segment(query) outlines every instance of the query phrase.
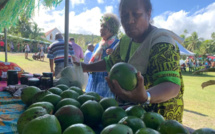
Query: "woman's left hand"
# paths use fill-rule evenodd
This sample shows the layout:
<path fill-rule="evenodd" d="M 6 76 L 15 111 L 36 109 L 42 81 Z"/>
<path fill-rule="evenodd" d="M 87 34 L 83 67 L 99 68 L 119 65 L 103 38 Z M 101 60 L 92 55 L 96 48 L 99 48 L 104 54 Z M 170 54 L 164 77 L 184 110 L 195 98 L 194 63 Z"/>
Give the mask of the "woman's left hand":
<path fill-rule="evenodd" d="M 145 89 L 144 86 L 144 79 L 140 72 L 138 72 L 137 75 L 137 80 L 138 80 L 136 88 L 132 89 L 134 90 L 128 91 L 126 90 L 121 88 L 121 87 L 117 81 L 116 80 L 112 80 L 112 82 L 109 77 L 106 77 L 106 79 L 111 91 L 118 97 L 119 97 L 119 99 L 126 101 L 128 101 L 136 103 L 142 103 L 146 102 L 147 98 L 147 94 Z"/>
<path fill-rule="evenodd" d="M 110 48 L 106 50 L 106 52 L 108 55 L 113 54 L 111 53 L 115 50 L 111 48 Z"/>

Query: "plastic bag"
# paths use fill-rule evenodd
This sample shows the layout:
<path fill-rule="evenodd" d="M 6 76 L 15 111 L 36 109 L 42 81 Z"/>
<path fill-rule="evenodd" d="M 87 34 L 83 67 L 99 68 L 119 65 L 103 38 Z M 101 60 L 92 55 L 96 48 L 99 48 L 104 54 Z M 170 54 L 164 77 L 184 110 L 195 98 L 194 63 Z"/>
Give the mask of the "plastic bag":
<path fill-rule="evenodd" d="M 57 82 L 56 84 L 64 84 L 68 86 L 68 87 L 75 86 L 82 88 L 82 89 L 86 87 L 86 83 L 85 76 L 83 72 L 83 70 L 81 64 L 80 65 L 80 66 L 73 64 L 73 66 L 69 66 L 63 69 L 60 73 L 60 78 Z"/>

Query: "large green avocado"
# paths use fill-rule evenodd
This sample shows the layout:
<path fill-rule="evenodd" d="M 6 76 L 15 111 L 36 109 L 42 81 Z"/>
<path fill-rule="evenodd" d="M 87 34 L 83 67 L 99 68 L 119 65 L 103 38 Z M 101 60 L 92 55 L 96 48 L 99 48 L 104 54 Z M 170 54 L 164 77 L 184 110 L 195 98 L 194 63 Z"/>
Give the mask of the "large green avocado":
<path fill-rule="evenodd" d="M 131 128 L 125 125 L 121 124 L 112 124 L 106 127 L 102 130 L 101 134 L 133 134 L 133 132 Z"/>
<path fill-rule="evenodd" d="M 56 117 L 53 115 L 46 114 L 46 115 L 38 117 L 32 120 L 28 123 L 26 125 L 23 130 L 23 133 L 20 134 L 60 134 L 62 133 L 60 124 Z"/>
<path fill-rule="evenodd" d="M 45 102 L 49 102 L 52 103 L 55 107 L 57 104 L 61 99 L 61 96 L 54 94 L 49 94 L 45 96 L 41 99 L 41 101 Z"/>
<path fill-rule="evenodd" d="M 90 95 L 95 97 L 97 102 L 99 102 L 101 99 L 100 95 L 98 93 L 94 92 L 87 92 L 83 95 Z"/>
<path fill-rule="evenodd" d="M 145 128 L 146 127 L 144 122 L 139 118 L 135 116 L 127 116 L 123 118 L 117 123 L 122 124 L 123 124 L 130 127 L 133 131 L 135 133 L 138 129 Z"/>
<path fill-rule="evenodd" d="M 42 116 L 46 114 L 48 114 L 45 108 L 44 108 L 40 106 L 36 106 L 38 107 L 33 107 L 28 109 L 24 112 L 22 113 L 18 120 L 17 125 L 17 129 L 20 134 L 22 134 L 24 128 L 27 123 L 36 118 L 40 116 Z"/>
<path fill-rule="evenodd" d="M 210 128 L 201 128 L 196 130 L 191 134 L 215 134 L 215 130 Z"/>
<path fill-rule="evenodd" d="M 119 84 L 123 89 L 128 90 L 132 90 L 136 87 L 137 83 L 137 71 L 135 67 L 130 64 L 122 62 L 120 62 L 116 64 L 111 68 L 109 77 L 110 77 L 111 80 L 115 80 L 118 81 Z"/>
<path fill-rule="evenodd" d="M 79 109 L 81 105 L 77 100 L 70 98 L 67 98 L 63 99 L 57 103 L 56 108 L 55 106 L 56 111 L 62 107 L 66 105 L 72 105 L 78 107 Z"/>
<path fill-rule="evenodd" d="M 161 126 L 159 125 L 165 121 L 165 120 L 162 115 L 159 114 L 154 112 L 148 112 L 144 114 L 143 118 L 142 118 L 147 128 L 151 128 L 157 130 L 158 130 L 158 127 Z"/>
<path fill-rule="evenodd" d="M 90 100 L 96 100 L 96 98 L 95 97 L 91 95 L 87 95 L 83 94 L 84 95 L 80 95 L 77 99 L 81 105 L 87 101 Z"/>
<path fill-rule="evenodd" d="M 59 88 L 57 87 L 53 87 L 47 90 L 51 92 L 54 94 L 60 95 L 62 92 L 63 91 Z"/>
<path fill-rule="evenodd" d="M 134 106 L 131 106 L 127 108 L 125 109 L 127 110 L 125 110 L 128 116 L 135 116 L 139 118 L 143 118 L 143 117 L 146 112 L 142 106 L 136 105 L 132 105 Z"/>
<path fill-rule="evenodd" d="M 105 110 L 110 107 L 113 106 L 118 106 L 118 102 L 113 98 L 109 98 L 105 97 L 107 98 L 102 98 L 99 103 L 100 103 L 104 110 Z"/>
<path fill-rule="evenodd" d="M 69 89 L 76 91 L 78 93 L 80 94 L 78 95 L 82 95 L 83 94 L 83 90 L 80 88 L 75 86 L 71 86 Z"/>
<path fill-rule="evenodd" d="M 32 101 L 33 103 L 38 102 L 40 102 L 44 96 L 49 95 L 47 94 L 52 94 L 52 93 L 46 90 L 41 90 L 43 91 L 38 92 L 33 96 Z"/>
<path fill-rule="evenodd" d="M 104 127 L 109 125 L 111 124 L 118 123 L 120 119 L 121 119 L 126 116 L 126 112 L 120 107 L 113 106 L 108 108 L 104 111 L 104 112 L 102 116 L 102 124 Z"/>
<path fill-rule="evenodd" d="M 34 86 L 29 86 L 25 88 L 22 90 L 21 97 L 21 99 L 25 104 L 29 106 L 30 105 L 32 104 L 32 100 L 35 94 L 36 94 L 41 91 L 40 89 Z"/>
<path fill-rule="evenodd" d="M 67 90 L 69 87 L 67 85 L 63 84 L 59 84 L 56 86 L 55 87 L 59 88 L 63 91 Z"/>
<path fill-rule="evenodd" d="M 142 128 L 138 130 L 135 134 L 161 134 L 159 132 L 153 129 L 149 128 Z"/>
<path fill-rule="evenodd" d="M 94 134 L 96 133 L 92 130 L 93 129 L 88 126 L 84 124 L 80 123 L 76 124 L 75 124 L 68 127 L 63 133 L 64 134 Z"/>
<path fill-rule="evenodd" d="M 184 126 L 177 121 L 175 120 L 167 120 L 165 121 L 161 124 L 160 125 L 158 131 L 162 134 L 189 134 L 189 131 L 184 127 L 182 127 Z"/>
<path fill-rule="evenodd" d="M 69 89 L 64 91 L 59 95 L 63 98 L 70 98 L 77 99 L 79 95 L 76 91 L 70 90 Z"/>
<path fill-rule="evenodd" d="M 92 100 L 89 100 L 87 101 L 83 104 L 82 104 L 81 108 L 80 108 L 84 115 L 84 123 L 92 127 L 94 126 L 98 126 L 101 122 L 102 115 L 104 111 L 101 105 L 96 101 Z"/>
<path fill-rule="evenodd" d="M 60 108 L 60 109 L 56 111 L 55 115 L 59 121 L 61 125 L 62 129 L 63 130 L 64 130 L 71 125 L 78 123 L 82 123 L 84 122 L 84 118 L 83 114 L 81 110 L 75 106 L 69 105 L 67 105 Z"/>
<path fill-rule="evenodd" d="M 46 109 L 49 114 L 52 114 L 54 110 L 54 107 L 52 103 L 48 102 L 36 102 L 38 103 L 34 103 L 27 108 L 30 109 L 30 108 L 40 106 Z"/>

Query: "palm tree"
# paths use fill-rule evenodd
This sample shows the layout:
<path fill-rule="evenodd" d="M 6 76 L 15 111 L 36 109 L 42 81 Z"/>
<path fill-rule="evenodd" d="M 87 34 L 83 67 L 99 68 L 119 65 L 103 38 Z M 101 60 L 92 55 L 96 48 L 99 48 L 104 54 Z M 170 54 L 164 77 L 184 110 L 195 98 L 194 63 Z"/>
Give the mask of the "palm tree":
<path fill-rule="evenodd" d="M 41 32 L 43 30 L 37 26 L 39 25 L 37 25 L 34 21 L 31 28 L 32 30 L 32 34 L 31 32 L 32 39 L 39 40 L 45 40 L 41 37 L 45 35 Z"/>
<path fill-rule="evenodd" d="M 203 55 L 208 54 L 212 54 L 214 52 L 215 48 L 215 46 L 211 43 L 214 41 L 210 40 L 206 40 L 204 41 L 203 41 L 200 47 L 200 51 Z"/>
<path fill-rule="evenodd" d="M 215 46 L 215 33 L 214 31 L 211 35 L 212 39 L 212 45 Z"/>
<path fill-rule="evenodd" d="M 192 35 L 185 39 L 185 44 L 187 45 L 187 49 L 193 52 L 194 52 L 194 50 L 198 49 L 201 44 L 200 39 L 199 40 L 197 32 L 193 32 Z"/>
<path fill-rule="evenodd" d="M 215 33 L 214 31 L 211 35 L 212 40 L 215 40 Z"/>
<path fill-rule="evenodd" d="M 188 32 L 185 28 L 183 35 L 182 33 L 180 36 L 181 38 L 186 39 L 186 36 Z M 186 43 L 182 43 L 182 45 L 186 48 L 187 48 L 187 44 Z"/>

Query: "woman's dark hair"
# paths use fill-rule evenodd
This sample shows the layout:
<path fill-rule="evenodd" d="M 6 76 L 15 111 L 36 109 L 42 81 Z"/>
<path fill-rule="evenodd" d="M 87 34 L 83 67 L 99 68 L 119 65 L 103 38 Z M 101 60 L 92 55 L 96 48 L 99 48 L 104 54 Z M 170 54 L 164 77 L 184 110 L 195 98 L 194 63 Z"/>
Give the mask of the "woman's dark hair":
<path fill-rule="evenodd" d="M 152 11 L 152 5 L 150 0 L 140 0 L 138 1 L 142 1 L 144 6 L 145 11 L 147 12 Z M 120 3 L 119 8 L 119 12 L 121 12 L 122 8 L 122 6 L 125 0 L 121 0 Z"/>

